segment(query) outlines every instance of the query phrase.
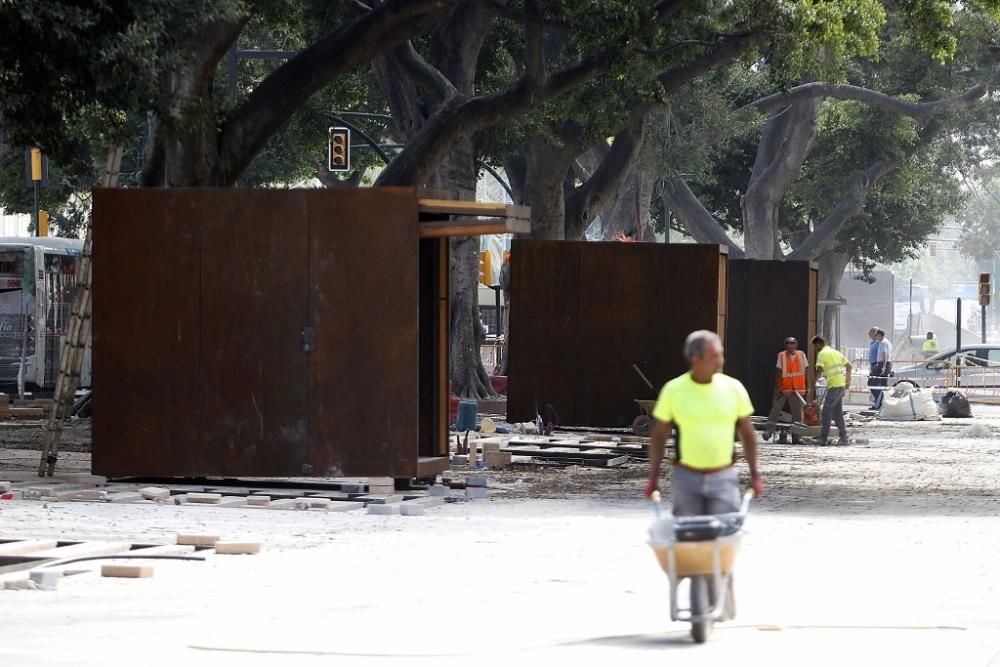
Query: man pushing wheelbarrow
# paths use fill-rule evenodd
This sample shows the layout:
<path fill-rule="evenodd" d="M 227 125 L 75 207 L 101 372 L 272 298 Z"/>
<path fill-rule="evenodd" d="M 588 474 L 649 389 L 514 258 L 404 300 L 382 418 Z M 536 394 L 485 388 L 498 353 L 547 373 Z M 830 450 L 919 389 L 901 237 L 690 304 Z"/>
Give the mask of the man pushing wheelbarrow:
<path fill-rule="evenodd" d="M 672 463 L 673 516 L 679 518 L 671 524 L 670 540 L 661 541 L 654 533 L 652 545 L 671 580 L 672 619 L 690 620 L 695 641 L 704 641 L 713 621 L 733 618 L 731 558 L 736 547 L 733 541 L 719 542 L 739 530 L 747 510 L 748 497 L 742 504 L 736 462 L 735 436 L 738 432 L 750 470 L 753 495 L 763 494 L 763 481 L 758 471 L 756 433 L 750 419 L 753 407 L 747 391 L 739 381 L 722 373 L 724 354 L 721 339 L 714 333 L 704 330 L 691 333 L 686 339 L 684 353 L 690 365 L 689 371 L 667 383 L 661 390 L 652 415 L 654 419 L 650 447 L 651 475 L 644 494 L 658 504 L 660 469 L 668 436 L 676 429 L 676 453 Z M 691 581 L 691 609 L 684 611 L 676 607 L 676 587 L 682 577 Z M 702 549 L 706 565 L 700 564 L 698 555 L 691 549 L 674 548 L 672 540 L 712 546 Z"/>

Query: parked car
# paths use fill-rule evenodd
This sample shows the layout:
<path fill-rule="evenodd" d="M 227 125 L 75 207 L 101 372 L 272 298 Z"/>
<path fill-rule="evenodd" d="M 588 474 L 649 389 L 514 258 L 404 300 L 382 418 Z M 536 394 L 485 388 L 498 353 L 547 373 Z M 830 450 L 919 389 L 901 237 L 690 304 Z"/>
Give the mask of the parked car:
<path fill-rule="evenodd" d="M 1000 345 L 980 344 L 964 346 L 959 350 L 952 350 L 940 353 L 920 363 L 894 369 L 895 375 L 891 382 L 910 381 L 920 386 L 926 387 L 955 382 L 957 386 L 970 387 L 1000 387 Z"/>

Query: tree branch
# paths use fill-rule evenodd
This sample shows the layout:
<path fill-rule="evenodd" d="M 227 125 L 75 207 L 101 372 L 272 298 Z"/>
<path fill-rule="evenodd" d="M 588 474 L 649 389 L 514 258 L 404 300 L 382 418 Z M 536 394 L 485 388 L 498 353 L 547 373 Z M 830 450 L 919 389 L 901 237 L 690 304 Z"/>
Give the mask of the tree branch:
<path fill-rule="evenodd" d="M 573 191 L 572 195 L 567 199 L 565 207 L 565 239 L 570 240 L 577 240 L 581 238 L 586 229 L 600 211 L 604 210 L 615 196 L 634 165 L 640 149 L 643 135 L 644 116 L 639 116 L 631 121 L 630 125 L 616 134 L 612 146 L 591 177 Z"/>
<path fill-rule="evenodd" d="M 671 17 L 679 12 L 688 1 L 689 0 L 660 0 L 656 3 L 655 8 L 657 19 L 662 20 Z"/>
<path fill-rule="evenodd" d="M 667 95 L 673 94 L 684 85 L 718 65 L 731 60 L 743 54 L 755 45 L 763 36 L 763 32 L 752 32 L 736 35 L 728 36 L 715 43 L 712 49 L 700 55 L 688 64 L 670 69 L 658 75 L 657 79 L 663 87 Z"/>
<path fill-rule="evenodd" d="M 387 0 L 370 12 L 346 24 L 301 52 L 264 80 L 240 108 L 223 126 L 220 138 L 223 183 L 232 183 L 248 165 L 270 136 L 312 95 L 339 75 L 373 59 L 403 43 L 414 34 L 428 27 L 435 17 L 459 0 Z"/>
<path fill-rule="evenodd" d="M 525 114 L 545 102 L 607 71 L 607 61 L 602 57 L 590 57 L 547 78 L 542 86 L 532 86 L 523 80 L 501 92 L 481 97 L 454 96 L 433 114 L 407 146 L 379 176 L 376 185 L 422 185 L 452 148 L 466 136 L 498 122 Z"/>
<path fill-rule="evenodd" d="M 849 220 L 863 211 L 865 201 L 872 188 L 878 181 L 901 165 L 901 159 L 881 159 L 871 164 L 846 196 L 842 198 L 822 222 L 787 258 L 791 260 L 813 260 L 825 251 L 827 244 L 833 240 Z"/>
<path fill-rule="evenodd" d="M 985 85 L 978 84 L 959 96 L 938 100 L 915 103 L 893 97 L 877 91 L 853 85 L 835 85 L 815 82 L 801 85 L 793 88 L 787 92 L 775 94 L 756 101 L 742 108 L 753 108 L 765 112 L 772 112 L 793 104 L 811 99 L 824 99 L 828 98 L 857 101 L 877 107 L 925 122 L 930 116 L 939 111 L 973 106 L 977 100 L 988 92 Z"/>
<path fill-rule="evenodd" d="M 408 41 L 393 52 L 403 69 L 420 85 L 436 96 L 440 100 L 445 100 L 458 92 L 454 85 L 436 68 L 423 59 L 413 46 L 411 41 Z"/>
<path fill-rule="evenodd" d="M 708 243 L 728 246 L 730 250 L 730 257 L 734 259 L 744 258 L 744 251 L 730 239 L 721 226 L 705 208 L 683 180 L 679 178 L 670 178 L 665 181 L 663 196 L 667 197 L 672 212 L 684 226 L 690 236 L 700 243 Z"/>
<path fill-rule="evenodd" d="M 525 6 L 525 25 L 526 65 L 524 79 L 526 84 L 533 87 L 541 85 L 545 79 L 544 44 L 544 17 L 540 0 L 527 0 Z"/>

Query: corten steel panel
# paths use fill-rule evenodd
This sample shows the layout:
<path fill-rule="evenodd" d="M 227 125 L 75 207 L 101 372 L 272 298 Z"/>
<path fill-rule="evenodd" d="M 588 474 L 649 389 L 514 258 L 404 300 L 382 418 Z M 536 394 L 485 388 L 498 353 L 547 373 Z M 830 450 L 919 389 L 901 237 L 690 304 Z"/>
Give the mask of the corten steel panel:
<path fill-rule="evenodd" d="M 715 329 L 724 310 L 725 285 L 720 283 L 727 259 L 718 246 L 517 241 L 512 251 L 511 367 L 509 376 L 508 419 L 517 420 L 533 419 L 533 400 L 555 406 L 561 423 L 576 425 L 628 426 L 639 412 L 633 398 L 653 399 L 664 382 L 686 371 L 682 342 L 693 329 Z M 656 388 L 651 390 L 633 370 L 632 364 L 638 365 Z M 545 260 L 538 261 L 539 248 L 545 248 Z"/>
<path fill-rule="evenodd" d="M 181 190 L 117 190 L 97 189 L 94 193 L 93 344 L 94 398 L 92 472 L 105 476 L 144 475 L 170 475 L 193 464 L 199 441 L 200 387 L 196 370 L 200 344 L 198 295 L 200 288 L 199 239 L 200 207 Z"/>
<path fill-rule="evenodd" d="M 378 189 L 318 191 L 310 193 L 308 203 L 311 325 L 316 331 L 316 346 L 309 359 L 310 462 L 316 475 L 382 475 L 402 477 L 416 475 L 419 434 L 418 273 L 417 204 L 414 189 L 382 188 Z"/>
<path fill-rule="evenodd" d="M 307 192 L 292 190 L 219 190 L 194 194 L 198 198 L 202 232 L 201 255 L 201 362 L 199 367 L 201 388 L 201 445 L 193 455 L 195 467 L 174 472 L 186 476 L 221 474 L 236 476 L 300 475 L 308 457 L 307 398 L 307 353 L 303 351 L 302 330 L 308 320 L 307 293 L 308 249 L 306 208 Z"/>
<path fill-rule="evenodd" d="M 508 419 L 514 421 L 534 421 L 536 406 L 540 411 L 547 402 L 557 408 L 561 423 L 580 423 L 576 410 L 577 369 L 583 364 L 574 342 L 579 332 L 578 309 L 580 270 L 580 244 L 569 242 L 513 240 L 511 252 L 511 294 L 509 316 L 510 342 L 508 346 Z"/>
<path fill-rule="evenodd" d="M 816 289 L 816 268 L 808 262 L 791 262 L 760 260 L 732 260 L 730 264 L 728 340 L 726 346 L 726 372 L 740 380 L 747 387 L 755 408 L 755 414 L 766 415 L 769 411 L 774 394 L 775 367 L 778 353 L 783 349 L 783 340 L 792 335 L 799 340 L 799 348 L 808 354 L 812 364 L 813 354 L 809 341 L 815 333 Z"/>

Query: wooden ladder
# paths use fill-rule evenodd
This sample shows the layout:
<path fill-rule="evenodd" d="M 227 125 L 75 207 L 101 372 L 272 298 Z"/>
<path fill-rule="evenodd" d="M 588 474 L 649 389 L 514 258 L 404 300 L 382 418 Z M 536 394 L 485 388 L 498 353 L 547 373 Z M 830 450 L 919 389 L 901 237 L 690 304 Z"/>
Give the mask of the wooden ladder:
<path fill-rule="evenodd" d="M 53 476 L 58 458 L 58 449 L 65 420 L 70 417 L 76 390 L 79 384 L 84 354 L 91 331 L 92 293 L 92 214 L 88 223 L 80 264 L 81 281 L 73 302 L 69 324 L 60 355 L 60 367 L 53 402 L 46 429 L 38 471 L 40 477 Z M 117 181 L 123 150 L 121 145 L 109 148 L 106 172 L 100 186 L 113 187 Z"/>

